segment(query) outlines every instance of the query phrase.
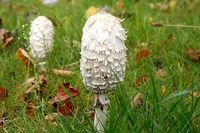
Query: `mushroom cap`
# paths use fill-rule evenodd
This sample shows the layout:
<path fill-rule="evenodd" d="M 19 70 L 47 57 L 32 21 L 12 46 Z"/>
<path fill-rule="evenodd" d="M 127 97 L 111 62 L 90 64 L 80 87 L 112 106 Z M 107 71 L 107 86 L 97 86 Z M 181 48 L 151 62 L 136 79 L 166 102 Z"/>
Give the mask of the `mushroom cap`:
<path fill-rule="evenodd" d="M 123 42 L 126 40 L 126 33 L 121 24 L 121 20 L 118 18 L 108 13 L 103 12 L 99 12 L 88 19 L 83 29 L 83 32 L 81 46 L 81 51 L 80 68 L 84 83 L 88 90 L 92 91 L 93 93 L 102 94 L 112 90 L 115 88 L 118 82 L 123 81 L 125 74 L 126 52 L 127 49 Z"/>
<path fill-rule="evenodd" d="M 36 19 L 31 22 L 31 26 L 29 34 L 29 39 L 31 54 L 35 59 L 39 60 L 43 60 L 46 56 L 46 54 L 52 51 L 54 39 L 54 28 L 52 23 L 49 19 L 44 16 L 38 16 Z"/>

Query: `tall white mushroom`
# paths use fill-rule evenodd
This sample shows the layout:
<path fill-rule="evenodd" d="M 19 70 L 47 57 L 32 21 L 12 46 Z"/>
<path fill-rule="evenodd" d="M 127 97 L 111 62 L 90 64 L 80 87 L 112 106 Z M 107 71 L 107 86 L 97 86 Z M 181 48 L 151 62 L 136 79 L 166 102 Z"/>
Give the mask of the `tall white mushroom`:
<path fill-rule="evenodd" d="M 46 70 L 45 69 L 45 65 L 46 63 L 45 59 L 48 53 L 49 53 L 52 51 L 54 39 L 54 28 L 52 23 L 49 19 L 44 16 L 39 16 L 34 20 L 32 21 L 30 30 L 29 35 L 30 51 L 33 58 L 38 62 L 40 66 L 42 71 Z"/>
<path fill-rule="evenodd" d="M 96 14 L 90 17 L 87 21 L 83 29 L 81 52 L 80 69 L 83 77 L 83 81 L 88 90 L 96 94 L 95 104 L 96 102 L 95 111 L 95 115 L 94 124 L 98 132 L 104 131 L 104 127 L 106 126 L 108 112 L 109 100 L 106 94 L 112 90 L 116 87 L 117 83 L 123 81 L 125 74 L 126 52 L 127 49 L 123 42 L 126 40 L 126 32 L 120 24 L 122 20 L 105 12 L 101 11 Z"/>

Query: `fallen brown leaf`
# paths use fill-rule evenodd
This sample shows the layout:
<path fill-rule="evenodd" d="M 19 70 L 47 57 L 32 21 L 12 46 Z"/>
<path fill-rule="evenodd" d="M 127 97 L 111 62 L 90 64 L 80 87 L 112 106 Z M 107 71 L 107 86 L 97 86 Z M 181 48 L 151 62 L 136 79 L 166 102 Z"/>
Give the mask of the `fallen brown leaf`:
<path fill-rule="evenodd" d="M 18 61 L 22 62 L 26 67 L 30 66 L 33 62 L 33 61 L 29 55 L 24 49 L 20 48 L 19 48 L 17 52 L 17 57 Z"/>
<path fill-rule="evenodd" d="M 65 92 L 62 87 L 63 86 L 59 86 L 57 93 L 57 94 L 54 98 L 49 101 L 50 104 L 55 104 L 53 103 L 61 102 L 67 100 L 68 100 L 72 97 L 75 97 L 80 95 L 80 91 L 81 90 L 70 87 L 70 84 L 68 83 L 63 83 L 63 85 L 67 91 L 66 92 L 68 93 L 65 93 Z"/>
<path fill-rule="evenodd" d="M 76 105 L 77 108 L 78 103 L 76 99 L 74 105 L 71 101 L 71 98 L 74 97 L 79 96 L 80 94 L 80 93 L 79 89 L 72 88 L 69 83 L 64 83 L 63 85 L 66 90 L 66 93 L 61 85 L 60 87 L 59 85 L 58 90 L 56 96 L 49 101 L 50 104 L 57 108 L 58 108 L 59 112 L 64 116 L 67 116 L 72 115 L 72 111 L 73 112 L 75 108 L 74 106 Z M 59 103 L 61 103 L 61 106 L 59 107 L 56 105 Z"/>
<path fill-rule="evenodd" d="M 8 97 L 8 92 L 5 88 L 1 87 L 0 88 L 0 99 L 1 101 L 4 97 Z"/>
<path fill-rule="evenodd" d="M 53 68 L 53 73 L 58 76 L 71 76 L 69 75 L 73 74 L 73 72 L 68 70 L 54 69 Z"/>
<path fill-rule="evenodd" d="M 31 93 L 36 92 L 40 97 L 44 96 L 44 95 L 46 92 L 45 88 L 47 84 L 47 78 L 43 75 L 42 75 L 37 78 L 31 78 L 27 79 L 24 83 L 25 89 L 25 91 L 23 95 L 23 101 L 27 102 L 27 101 L 31 100 L 29 98 L 31 94 Z"/>
<path fill-rule="evenodd" d="M 72 102 L 68 99 L 69 100 L 65 100 L 64 104 L 59 108 L 59 112 L 64 116 L 68 116 L 74 114 L 72 113 L 74 109 L 74 106 Z"/>
<path fill-rule="evenodd" d="M 191 48 L 190 47 L 187 51 L 187 53 L 191 60 L 192 60 L 196 62 L 200 62 L 200 51 L 195 50 Z"/>
<path fill-rule="evenodd" d="M 150 54 L 150 51 L 147 49 L 145 49 L 141 51 L 136 54 L 136 62 L 139 63 L 143 58 L 147 58 Z"/>
<path fill-rule="evenodd" d="M 3 44 L 3 48 L 7 47 L 11 44 L 14 39 L 11 34 L 12 33 L 5 29 L 0 29 L 0 42 L 2 39 Z"/>

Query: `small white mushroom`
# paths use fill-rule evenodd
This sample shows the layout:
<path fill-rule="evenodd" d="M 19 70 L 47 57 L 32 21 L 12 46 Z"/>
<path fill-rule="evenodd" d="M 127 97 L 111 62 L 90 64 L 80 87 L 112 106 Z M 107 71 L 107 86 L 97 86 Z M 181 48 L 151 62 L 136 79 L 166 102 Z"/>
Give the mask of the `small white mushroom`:
<path fill-rule="evenodd" d="M 29 34 L 30 51 L 32 56 L 39 64 L 43 70 L 45 69 L 44 66 L 46 64 L 45 59 L 47 55 L 47 54 L 51 52 L 53 48 L 54 36 L 54 28 L 52 23 L 49 19 L 44 16 L 40 16 L 31 22 L 31 26 Z"/>
<path fill-rule="evenodd" d="M 126 52 L 127 48 L 125 47 L 124 42 L 126 39 L 126 33 L 121 24 L 122 20 L 105 12 L 101 11 L 96 14 L 90 17 L 87 21 L 83 29 L 82 41 L 81 45 L 81 51 L 80 68 L 84 83 L 88 90 L 96 94 L 96 104 L 99 105 L 99 102 L 102 106 L 100 109 L 97 105 L 96 110 L 95 118 L 94 123 L 98 131 L 103 131 L 106 124 L 107 118 L 107 111 L 109 100 L 106 93 L 114 89 L 119 82 L 123 81 L 125 74 Z"/>

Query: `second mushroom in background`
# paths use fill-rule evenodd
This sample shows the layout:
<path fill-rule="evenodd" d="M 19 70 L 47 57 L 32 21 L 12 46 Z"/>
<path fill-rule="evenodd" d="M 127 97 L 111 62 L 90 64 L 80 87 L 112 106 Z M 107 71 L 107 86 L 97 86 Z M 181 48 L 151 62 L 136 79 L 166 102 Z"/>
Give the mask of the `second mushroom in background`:
<path fill-rule="evenodd" d="M 49 19 L 44 16 L 38 16 L 36 19 L 31 22 L 31 26 L 29 34 L 30 35 L 29 39 L 30 47 L 30 51 L 32 56 L 39 65 L 42 71 L 45 71 L 46 60 L 47 54 L 51 52 L 53 48 L 54 36 L 54 28 L 52 23 Z"/>

